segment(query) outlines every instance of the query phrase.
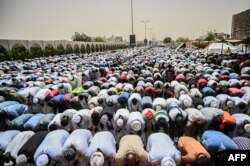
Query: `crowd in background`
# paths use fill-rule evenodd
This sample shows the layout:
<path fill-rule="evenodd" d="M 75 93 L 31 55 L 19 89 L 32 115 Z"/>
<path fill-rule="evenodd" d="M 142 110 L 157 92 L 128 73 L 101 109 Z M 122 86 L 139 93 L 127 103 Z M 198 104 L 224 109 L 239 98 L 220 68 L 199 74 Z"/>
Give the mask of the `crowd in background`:
<path fill-rule="evenodd" d="M 39 166 L 54 165 L 83 165 L 99 166 L 103 165 L 130 166 L 136 165 L 141 166 L 207 165 L 223 165 L 221 153 L 226 150 L 250 150 L 250 60 L 249 55 L 223 55 L 215 54 L 207 57 L 198 49 L 182 49 L 178 50 L 162 47 L 142 47 L 144 48 L 118 50 L 118 51 L 79 55 L 67 55 L 39 58 L 21 61 L 6 61 L 0 63 L 0 165 L 35 165 Z"/>

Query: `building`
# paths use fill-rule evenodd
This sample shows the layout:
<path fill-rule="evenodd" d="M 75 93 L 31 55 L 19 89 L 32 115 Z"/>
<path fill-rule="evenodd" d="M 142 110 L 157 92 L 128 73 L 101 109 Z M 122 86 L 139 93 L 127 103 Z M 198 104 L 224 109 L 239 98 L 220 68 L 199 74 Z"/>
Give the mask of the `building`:
<path fill-rule="evenodd" d="M 125 42 L 123 40 L 123 37 L 119 36 L 116 36 L 116 37 L 112 35 L 111 37 L 106 38 L 106 42 L 119 42 L 117 43 L 121 42 Z"/>
<path fill-rule="evenodd" d="M 232 26 L 231 33 L 231 37 L 235 39 L 244 39 L 248 37 L 250 37 L 250 9 L 247 10 L 237 14 L 233 15 L 232 20 Z"/>

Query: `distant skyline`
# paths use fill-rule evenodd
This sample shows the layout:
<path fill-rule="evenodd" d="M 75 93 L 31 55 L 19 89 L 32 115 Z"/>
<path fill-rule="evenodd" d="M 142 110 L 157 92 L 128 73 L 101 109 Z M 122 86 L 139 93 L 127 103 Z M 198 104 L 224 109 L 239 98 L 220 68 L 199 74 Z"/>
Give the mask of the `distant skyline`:
<path fill-rule="evenodd" d="M 71 37 L 75 32 L 84 33 L 92 37 L 102 37 L 121 36 L 128 41 L 131 33 L 131 0 L 41 0 L 0 0 L 0 39 L 43 40 L 71 40 Z M 152 36 L 159 40 L 163 40 L 164 37 L 169 36 L 173 39 L 180 37 L 187 37 L 191 39 L 195 39 L 209 31 L 214 30 L 231 34 L 232 15 L 246 10 L 250 8 L 250 4 L 249 0 L 195 0 L 133 0 L 134 12 L 134 32 L 136 39 L 142 41 L 144 38 L 144 24 L 140 22 L 143 20 L 150 20 L 146 28 L 152 28 Z M 148 40 L 150 36 L 149 30 L 146 31 Z"/>

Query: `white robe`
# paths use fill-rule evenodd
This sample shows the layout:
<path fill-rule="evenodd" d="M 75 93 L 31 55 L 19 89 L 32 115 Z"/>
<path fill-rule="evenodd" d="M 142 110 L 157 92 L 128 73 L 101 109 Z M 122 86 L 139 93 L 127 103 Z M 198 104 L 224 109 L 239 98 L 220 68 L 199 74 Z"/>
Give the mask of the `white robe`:
<path fill-rule="evenodd" d="M 22 132 L 17 135 L 16 136 L 10 143 L 7 147 L 5 151 L 5 153 L 10 152 L 12 158 L 16 159 L 17 158 L 17 154 L 21 148 L 29 139 L 31 137 L 35 134 L 33 131 L 26 131 Z"/>

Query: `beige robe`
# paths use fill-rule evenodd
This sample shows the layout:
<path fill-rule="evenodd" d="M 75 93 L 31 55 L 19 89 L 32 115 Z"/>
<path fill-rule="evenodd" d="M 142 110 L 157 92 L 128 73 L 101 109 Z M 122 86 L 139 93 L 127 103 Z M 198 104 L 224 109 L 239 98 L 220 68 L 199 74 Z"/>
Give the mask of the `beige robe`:
<path fill-rule="evenodd" d="M 125 166 L 126 164 L 125 158 L 127 153 L 132 152 L 136 154 L 136 157 L 139 162 L 139 166 L 147 166 L 148 164 L 148 153 L 144 150 L 143 146 L 144 146 L 140 137 L 136 135 L 127 135 L 123 137 L 122 137 L 120 141 L 119 148 L 119 149 L 115 157 L 115 165 L 120 166 Z"/>

